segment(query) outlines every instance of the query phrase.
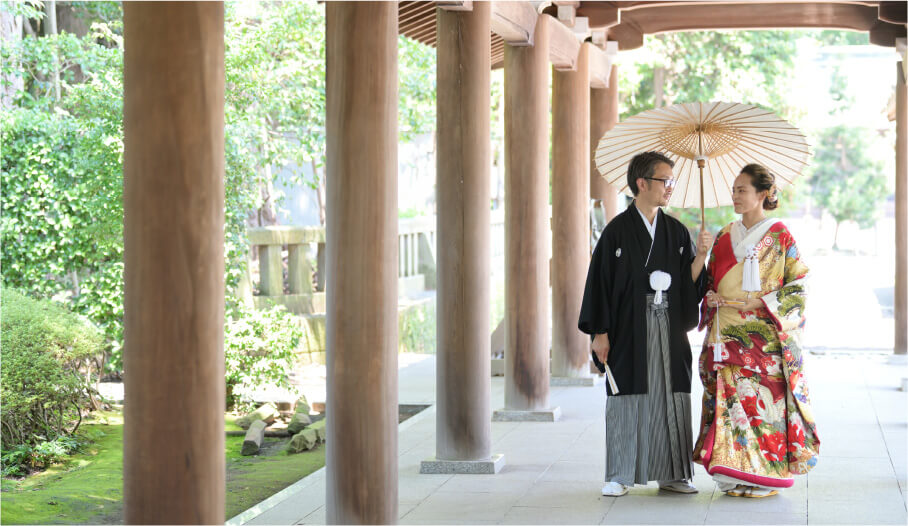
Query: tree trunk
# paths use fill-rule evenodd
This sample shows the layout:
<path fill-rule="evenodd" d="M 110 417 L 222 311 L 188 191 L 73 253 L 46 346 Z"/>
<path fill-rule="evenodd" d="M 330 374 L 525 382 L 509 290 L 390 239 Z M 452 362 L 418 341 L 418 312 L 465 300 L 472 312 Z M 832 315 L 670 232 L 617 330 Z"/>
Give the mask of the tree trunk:
<path fill-rule="evenodd" d="M 665 72 L 665 67 L 659 66 L 654 68 L 653 75 L 654 99 L 654 108 L 660 108 L 665 105 L 664 96 Z"/>
<path fill-rule="evenodd" d="M 836 220 L 836 223 L 834 237 L 834 242 L 832 248 L 837 251 L 839 248 L 837 242 L 838 232 L 839 234 L 840 221 Z"/>
<path fill-rule="evenodd" d="M 0 13 L 0 34 L 2 34 L 2 41 L 3 47 L 8 48 L 15 47 L 22 37 L 23 21 L 21 16 L 15 16 L 8 12 L 4 11 Z M 2 92 L 0 92 L 0 106 L 5 111 L 11 109 L 19 91 L 23 90 L 24 84 L 23 78 L 17 73 L 20 68 L 12 67 L 10 75 L 4 75 L 2 86 Z"/>
<path fill-rule="evenodd" d="M 72 34 L 78 37 L 83 37 L 89 33 L 92 22 L 98 20 L 98 18 L 91 19 L 85 11 L 84 3 L 80 2 L 57 2 L 56 8 L 57 12 L 57 28 L 59 32 L 64 32 Z"/>
<path fill-rule="evenodd" d="M 56 2 L 53 0 L 47 0 L 45 3 L 45 36 L 57 35 L 57 17 Z M 60 67 L 58 53 L 55 50 L 53 60 L 53 81 L 55 101 L 59 101 L 61 96 L 60 85 Z"/>
<path fill-rule="evenodd" d="M 311 161 L 311 165 L 314 177 L 316 177 L 317 185 L 316 189 L 319 211 L 319 216 L 320 226 L 324 227 L 326 223 L 325 191 L 325 181 L 324 172 L 320 173 L 313 157 Z"/>

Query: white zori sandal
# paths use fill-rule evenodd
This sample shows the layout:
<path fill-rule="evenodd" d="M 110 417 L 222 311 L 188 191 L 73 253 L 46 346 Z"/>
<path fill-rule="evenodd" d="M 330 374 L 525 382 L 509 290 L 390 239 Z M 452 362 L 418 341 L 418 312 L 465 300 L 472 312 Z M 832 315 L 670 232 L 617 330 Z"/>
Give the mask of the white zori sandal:
<path fill-rule="evenodd" d="M 602 488 L 601 492 L 603 496 L 616 497 L 622 496 L 627 494 L 629 487 L 617 482 L 611 482 L 607 482 Z"/>

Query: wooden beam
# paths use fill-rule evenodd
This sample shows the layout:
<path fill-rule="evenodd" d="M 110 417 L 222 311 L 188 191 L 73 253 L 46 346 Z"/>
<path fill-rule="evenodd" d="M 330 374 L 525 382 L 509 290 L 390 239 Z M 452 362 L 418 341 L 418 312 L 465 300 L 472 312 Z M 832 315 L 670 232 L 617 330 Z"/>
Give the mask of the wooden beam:
<path fill-rule="evenodd" d="M 745 4 L 723 3 L 711 3 L 704 5 L 658 5 L 654 7 L 644 6 L 631 10 L 623 10 L 618 28 L 630 24 L 646 35 L 672 31 L 735 29 L 814 28 L 843 29 L 869 31 L 877 22 L 877 7 L 872 5 L 824 2 L 790 2 L 758 3 L 754 2 Z"/>
<path fill-rule="evenodd" d="M 421 30 L 427 27 L 434 27 L 436 23 L 434 12 L 426 13 L 421 17 L 415 17 L 399 28 L 399 32 L 407 35 Z"/>
<path fill-rule="evenodd" d="M 609 5 L 609 2 L 583 2 L 577 10 L 577 16 L 588 17 L 590 27 L 600 29 L 612 27 L 621 23 L 621 9 L 617 7 Z"/>
<path fill-rule="evenodd" d="M 644 33 L 634 22 L 623 22 L 622 23 L 608 29 L 608 39 L 618 43 L 618 49 L 622 51 L 636 49 L 642 47 L 644 42 Z"/>
<path fill-rule="evenodd" d="M 423 42 L 431 38 L 435 38 L 436 30 L 437 32 L 436 22 L 433 21 L 432 23 L 428 23 L 419 28 L 418 28 L 411 32 L 411 38 Z"/>
<path fill-rule="evenodd" d="M 613 50 L 612 52 L 602 49 L 588 42 L 584 42 L 582 46 L 589 46 L 589 66 L 590 88 L 603 89 L 608 88 L 610 80 L 611 67 L 614 61 L 617 51 L 617 44 L 610 46 Z"/>
<path fill-rule="evenodd" d="M 418 2 L 412 1 L 410 2 L 399 2 L 398 7 L 398 17 L 400 23 L 405 17 L 422 8 L 425 6 L 423 2 Z"/>
<path fill-rule="evenodd" d="M 438 7 L 444 10 L 449 11 L 472 11 L 473 7 L 473 3 L 472 0 L 445 0 L 441 1 L 437 1 L 436 3 Z"/>
<path fill-rule="evenodd" d="M 542 23 L 549 23 L 549 59 L 555 69 L 562 71 L 571 71 L 575 70 L 578 56 L 580 52 L 580 41 L 570 28 L 565 25 L 557 19 L 549 15 L 541 15 Z"/>
<path fill-rule="evenodd" d="M 906 14 L 906 10 L 908 10 L 908 5 L 903 1 L 882 1 L 878 7 L 878 18 L 883 21 L 894 24 L 905 24 L 908 20 L 908 14 Z"/>
<path fill-rule="evenodd" d="M 434 20 L 435 7 L 433 3 L 429 2 L 418 2 L 416 7 L 414 9 L 410 10 L 404 15 L 399 15 L 399 29 L 406 26 L 416 20 L 422 20 L 429 16 Z"/>
<path fill-rule="evenodd" d="M 569 27 L 573 27 L 576 19 L 576 9 L 580 2 L 556 2 L 557 8 L 557 19 Z"/>
<path fill-rule="evenodd" d="M 896 47 L 896 39 L 906 37 L 906 28 L 904 24 L 891 24 L 883 21 L 879 21 L 869 30 L 869 38 L 871 44 L 887 47 Z"/>
<path fill-rule="evenodd" d="M 533 37 L 538 18 L 538 14 L 531 4 L 526 2 L 493 1 L 492 5 L 491 26 L 493 32 L 501 37 L 504 41 L 513 46 L 528 46 L 533 45 Z"/>

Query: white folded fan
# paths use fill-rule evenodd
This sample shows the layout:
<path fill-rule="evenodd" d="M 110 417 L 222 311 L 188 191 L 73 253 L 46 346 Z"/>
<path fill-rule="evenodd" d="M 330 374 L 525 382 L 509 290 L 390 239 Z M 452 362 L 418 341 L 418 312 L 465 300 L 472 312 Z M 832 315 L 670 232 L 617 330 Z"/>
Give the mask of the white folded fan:
<path fill-rule="evenodd" d="M 604 364 L 607 378 L 610 387 L 613 394 L 618 394 L 619 390 L 609 367 L 607 364 Z"/>

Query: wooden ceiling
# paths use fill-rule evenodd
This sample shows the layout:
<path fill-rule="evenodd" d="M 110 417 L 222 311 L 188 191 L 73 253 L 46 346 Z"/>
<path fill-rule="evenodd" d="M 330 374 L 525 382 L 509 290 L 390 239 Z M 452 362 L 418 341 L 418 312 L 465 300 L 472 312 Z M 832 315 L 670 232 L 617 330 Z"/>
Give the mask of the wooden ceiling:
<path fill-rule="evenodd" d="M 872 43 L 884 46 L 895 46 L 895 38 L 906 37 L 906 2 L 868 1 L 738 1 L 626 1 L 532 2 L 544 12 L 557 17 L 557 5 L 575 5 L 577 17 L 587 17 L 591 30 L 606 30 L 609 40 L 617 41 L 620 50 L 634 49 L 643 46 L 644 35 L 675 31 L 738 29 L 817 28 L 840 29 L 868 32 Z M 433 47 L 436 41 L 436 2 L 420 1 L 400 1 L 399 6 L 399 33 Z M 491 61 L 493 69 L 502 66 L 505 41 L 493 32 L 491 36 Z M 445 5 L 459 2 L 445 1 Z"/>
<path fill-rule="evenodd" d="M 435 11 L 437 2 L 431 1 L 400 1 L 399 6 L 399 33 L 425 44 L 434 47 L 436 42 L 436 20 Z M 493 32 L 491 36 L 491 61 L 493 68 L 501 67 L 503 63 L 504 46 L 505 44 L 501 37 Z"/>

